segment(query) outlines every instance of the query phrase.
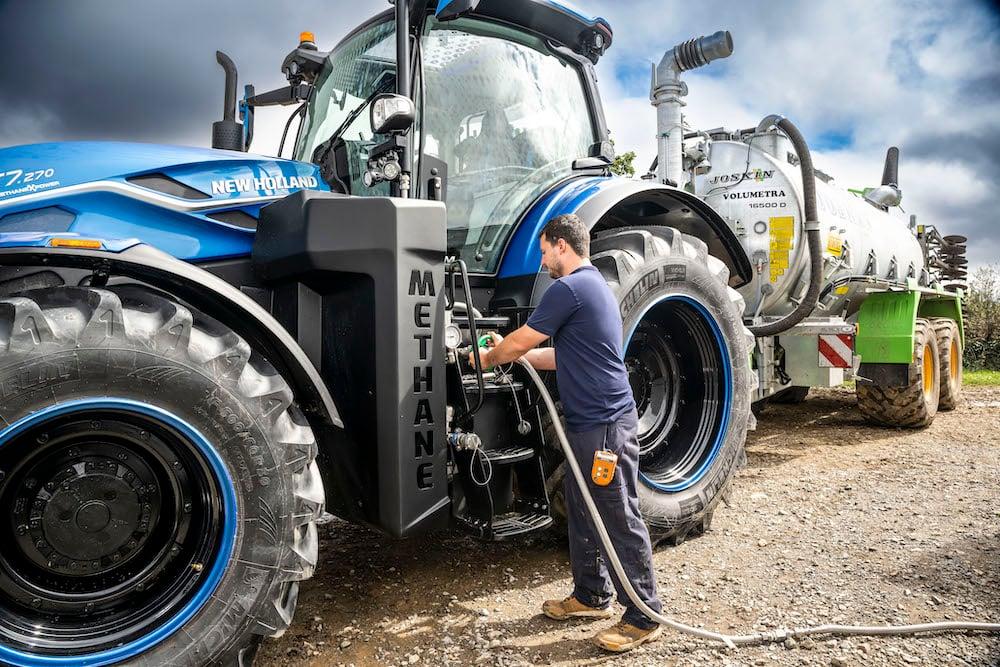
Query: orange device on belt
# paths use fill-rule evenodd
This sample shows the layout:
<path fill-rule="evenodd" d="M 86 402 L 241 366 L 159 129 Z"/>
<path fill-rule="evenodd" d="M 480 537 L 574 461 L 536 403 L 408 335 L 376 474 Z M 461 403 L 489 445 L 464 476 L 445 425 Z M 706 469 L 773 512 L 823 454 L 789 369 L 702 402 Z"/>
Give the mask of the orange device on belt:
<path fill-rule="evenodd" d="M 616 467 L 618 456 L 610 450 L 604 449 L 595 452 L 592 470 L 592 479 L 595 484 L 599 486 L 606 486 L 610 484 L 613 479 Z"/>

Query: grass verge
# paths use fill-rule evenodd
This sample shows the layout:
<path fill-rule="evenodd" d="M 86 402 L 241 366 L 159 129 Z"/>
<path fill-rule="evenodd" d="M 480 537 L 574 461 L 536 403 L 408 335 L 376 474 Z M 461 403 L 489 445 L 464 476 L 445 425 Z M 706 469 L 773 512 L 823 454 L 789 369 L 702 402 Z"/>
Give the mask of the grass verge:
<path fill-rule="evenodd" d="M 963 373 L 963 384 L 966 386 L 1000 386 L 1000 371 L 992 370 L 981 370 L 977 371 L 965 370 Z"/>

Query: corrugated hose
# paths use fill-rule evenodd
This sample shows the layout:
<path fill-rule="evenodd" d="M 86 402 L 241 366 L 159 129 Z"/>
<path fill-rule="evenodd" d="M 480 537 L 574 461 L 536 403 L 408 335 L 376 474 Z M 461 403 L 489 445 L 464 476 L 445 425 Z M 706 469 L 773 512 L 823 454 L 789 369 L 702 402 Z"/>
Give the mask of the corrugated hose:
<path fill-rule="evenodd" d="M 568 442 L 560 418 L 553 401 L 538 373 L 523 357 L 517 361 L 527 372 L 536 386 L 547 408 L 562 450 L 590 514 L 606 555 L 617 577 L 630 600 L 649 618 L 676 631 L 711 641 L 723 643 L 732 648 L 781 642 L 789 638 L 823 635 L 838 636 L 903 636 L 933 632 L 977 631 L 1000 634 L 1000 623 L 953 621 L 915 624 L 896 626 L 859 626 L 830 624 L 807 627 L 781 629 L 744 635 L 729 635 L 695 627 L 676 621 L 654 611 L 644 603 L 627 577 L 617 553 L 590 492 L 588 485 Z"/>

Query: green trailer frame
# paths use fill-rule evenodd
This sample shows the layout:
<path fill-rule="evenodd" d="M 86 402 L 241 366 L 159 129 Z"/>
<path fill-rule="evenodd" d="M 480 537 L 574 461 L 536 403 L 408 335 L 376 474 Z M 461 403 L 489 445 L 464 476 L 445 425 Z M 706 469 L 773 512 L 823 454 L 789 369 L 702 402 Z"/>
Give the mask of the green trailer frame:
<path fill-rule="evenodd" d="M 920 287 L 913 278 L 907 280 L 905 289 L 891 290 L 869 294 L 861 306 L 858 314 L 855 350 L 864 364 L 911 364 L 913 357 L 915 324 L 917 318 L 949 318 L 957 323 L 963 345 L 965 341 L 961 305 L 962 292 L 950 292 L 937 288 Z"/>

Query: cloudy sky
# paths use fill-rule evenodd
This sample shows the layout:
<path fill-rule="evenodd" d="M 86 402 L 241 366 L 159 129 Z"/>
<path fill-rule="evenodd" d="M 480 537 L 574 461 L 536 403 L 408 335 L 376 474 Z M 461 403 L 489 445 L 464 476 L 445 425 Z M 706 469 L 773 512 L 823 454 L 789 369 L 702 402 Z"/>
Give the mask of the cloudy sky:
<path fill-rule="evenodd" d="M 636 150 L 641 168 L 654 156 L 655 116 L 648 102 L 648 66 L 678 41 L 724 28 L 733 32 L 735 55 L 688 75 L 687 119 L 694 127 L 751 127 L 769 113 L 783 113 L 801 127 L 817 153 L 815 162 L 847 188 L 878 184 L 886 146 L 901 147 L 900 184 L 904 193 L 903 208 L 945 232 L 970 236 L 970 260 L 974 266 L 1000 260 L 1000 10 L 981 0 L 850 0 L 780 1 L 576 0 L 582 10 L 607 17 L 615 30 L 615 44 L 597 68 L 609 123 L 619 150 Z M 240 68 L 241 84 L 253 81 L 260 91 L 281 85 L 280 62 L 302 30 L 314 30 L 321 48 L 331 48 L 349 29 L 389 5 L 383 0 L 299 0 L 295 3 L 175 0 L 157 3 L 116 0 L 0 0 L 0 146 L 52 140 L 113 139 L 208 145 L 211 124 L 222 112 L 222 74 L 213 57 L 216 48 L 229 52 Z M 256 152 L 273 152 L 285 113 L 262 114 Z"/>

